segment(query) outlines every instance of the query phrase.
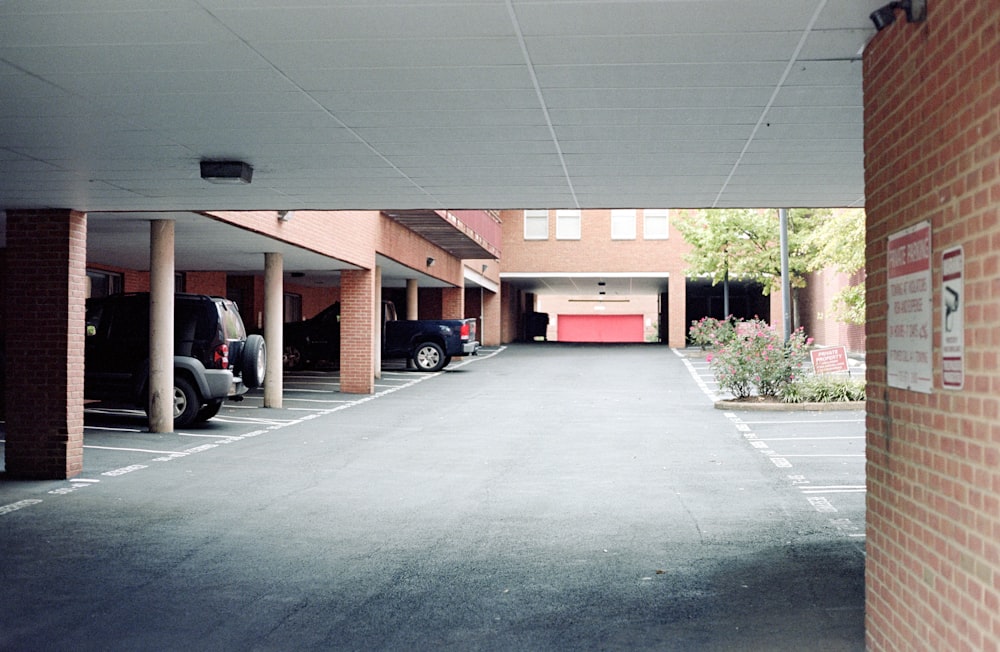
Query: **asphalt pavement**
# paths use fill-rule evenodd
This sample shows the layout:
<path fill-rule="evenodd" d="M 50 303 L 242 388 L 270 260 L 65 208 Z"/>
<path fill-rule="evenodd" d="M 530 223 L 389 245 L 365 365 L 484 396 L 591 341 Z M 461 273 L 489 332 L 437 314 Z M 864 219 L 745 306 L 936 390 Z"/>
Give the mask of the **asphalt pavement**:
<path fill-rule="evenodd" d="M 88 411 L 83 475 L 68 482 L 16 482 L 0 478 L 0 650 L 864 650 L 864 432 L 862 412 L 753 413 L 715 409 L 699 361 L 660 345 L 598 346 L 537 343 L 493 349 L 434 374 L 388 369 L 372 397 L 340 394 L 332 372 L 310 372 L 287 378 L 283 409 L 264 409 L 255 398 L 228 406 L 203 428 L 151 435 L 140 413 Z"/>

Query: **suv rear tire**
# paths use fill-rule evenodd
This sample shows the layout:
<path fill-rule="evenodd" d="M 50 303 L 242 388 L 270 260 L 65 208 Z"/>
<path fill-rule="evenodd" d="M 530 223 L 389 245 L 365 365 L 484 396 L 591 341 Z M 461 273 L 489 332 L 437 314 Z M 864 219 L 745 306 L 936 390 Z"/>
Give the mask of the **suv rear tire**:
<path fill-rule="evenodd" d="M 242 348 L 240 364 L 244 385 L 252 390 L 261 387 L 264 381 L 266 365 L 266 351 L 264 338 L 258 334 L 250 334 L 247 338 Z"/>

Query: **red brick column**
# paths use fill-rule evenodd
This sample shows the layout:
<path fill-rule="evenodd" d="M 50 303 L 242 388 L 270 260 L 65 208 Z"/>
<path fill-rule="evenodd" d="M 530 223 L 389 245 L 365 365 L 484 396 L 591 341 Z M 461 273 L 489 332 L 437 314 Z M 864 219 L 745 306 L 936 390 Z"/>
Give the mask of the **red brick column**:
<path fill-rule="evenodd" d="M 370 394 L 374 391 L 375 331 L 375 319 L 381 319 L 375 305 L 375 273 L 370 270 L 346 270 L 341 273 L 341 321 L 340 391 L 347 393 Z"/>
<path fill-rule="evenodd" d="M 465 318 L 464 307 L 464 288 L 449 288 L 441 288 L 442 315 L 441 319 L 461 319 Z"/>
<path fill-rule="evenodd" d="M 478 334 L 481 343 L 485 346 L 499 346 L 501 343 L 501 321 L 502 317 L 501 312 L 502 304 L 500 294 L 487 291 L 483 291 L 483 304 L 482 308 L 483 316 L 483 323 L 482 332 Z"/>
<path fill-rule="evenodd" d="M 64 479 L 78 475 L 82 469 L 83 423 L 84 319 L 87 286 L 86 269 L 86 214 L 63 210 L 59 211 L 7 211 L 6 326 L 6 428 L 5 469 L 11 477 L 30 479 Z"/>

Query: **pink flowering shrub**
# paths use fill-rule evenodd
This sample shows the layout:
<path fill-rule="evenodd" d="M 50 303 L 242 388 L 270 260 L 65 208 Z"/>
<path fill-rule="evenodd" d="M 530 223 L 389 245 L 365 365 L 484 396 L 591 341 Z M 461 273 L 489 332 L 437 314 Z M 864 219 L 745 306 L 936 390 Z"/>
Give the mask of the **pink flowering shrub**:
<path fill-rule="evenodd" d="M 699 320 L 692 321 L 689 330 L 689 338 L 692 343 L 704 350 L 715 347 L 722 341 L 728 340 L 735 334 L 732 321 L 729 319 L 721 320 L 709 317 L 704 317 Z"/>
<path fill-rule="evenodd" d="M 715 353 L 708 360 L 721 388 L 729 391 L 737 398 L 746 398 L 755 394 L 762 397 L 778 397 L 785 386 L 794 380 L 797 373 L 808 358 L 808 347 L 812 342 L 811 338 L 806 338 L 801 328 L 792 333 L 787 345 L 782 341 L 784 336 L 760 319 L 738 321 L 732 336 L 726 339 L 716 339 L 714 345 Z"/>

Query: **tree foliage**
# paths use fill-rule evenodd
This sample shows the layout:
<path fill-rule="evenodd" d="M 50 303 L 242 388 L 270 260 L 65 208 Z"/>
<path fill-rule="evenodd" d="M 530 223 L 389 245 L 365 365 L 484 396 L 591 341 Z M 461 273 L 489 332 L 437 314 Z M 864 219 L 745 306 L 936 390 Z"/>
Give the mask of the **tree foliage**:
<path fill-rule="evenodd" d="M 778 210 L 740 209 L 710 209 L 693 212 L 682 217 L 674 224 L 693 249 L 684 259 L 688 264 L 687 274 L 695 276 L 708 276 L 716 285 L 726 277 L 752 279 L 762 284 L 764 293 L 769 294 L 781 286 L 780 223 Z M 792 288 L 805 287 L 805 274 L 821 269 L 830 268 L 853 275 L 865 268 L 865 218 L 863 210 L 791 209 L 788 216 L 789 282 Z M 840 320 L 849 323 L 864 323 L 864 283 L 859 284 L 849 286 L 836 297 L 834 303 Z"/>
<path fill-rule="evenodd" d="M 685 215 L 675 225 L 693 249 L 684 259 L 688 264 L 688 274 L 711 277 L 713 284 L 721 282 L 727 274 L 731 278 L 750 278 L 762 283 L 765 295 L 781 288 L 780 225 L 778 210 L 740 209 L 708 209 Z M 789 211 L 788 229 L 790 286 L 804 288 L 809 265 L 815 254 L 815 242 L 808 236 L 813 224 L 823 221 L 831 212 L 827 209 L 793 209 Z"/>

